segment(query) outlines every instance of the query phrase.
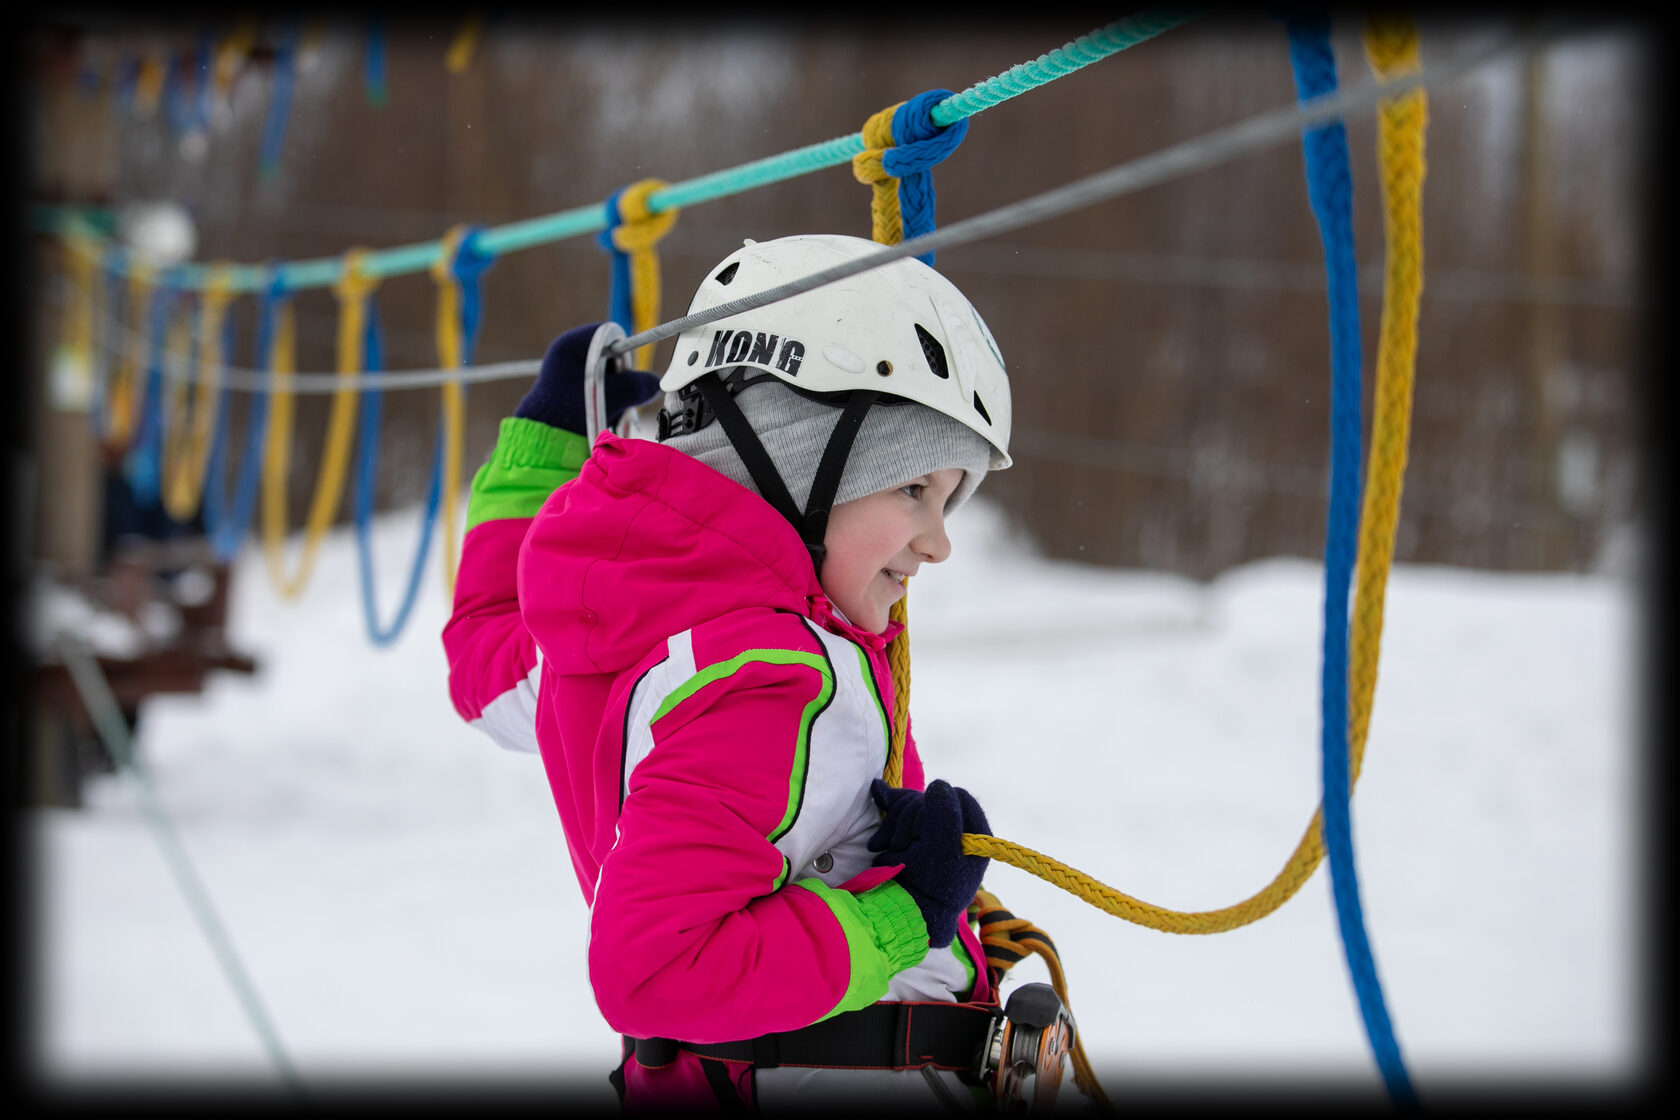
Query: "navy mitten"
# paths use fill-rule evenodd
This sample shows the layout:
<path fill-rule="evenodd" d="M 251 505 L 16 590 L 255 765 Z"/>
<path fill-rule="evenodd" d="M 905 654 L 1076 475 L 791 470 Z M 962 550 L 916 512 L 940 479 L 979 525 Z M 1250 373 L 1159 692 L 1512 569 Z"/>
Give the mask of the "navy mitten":
<path fill-rule="evenodd" d="M 599 323 L 575 327 L 559 336 L 549 347 L 536 380 L 515 410 L 514 416 L 530 419 L 578 434 L 586 434 L 587 424 L 584 396 L 585 364 L 591 339 Z M 604 380 L 608 428 L 616 424 L 626 410 L 650 400 L 659 392 L 657 375 L 639 370 L 623 370 L 607 375 Z"/>
<path fill-rule="evenodd" d="M 923 913 L 931 947 L 949 946 L 955 935 L 957 922 L 977 893 L 990 859 L 961 852 L 962 833 L 990 834 L 986 819 L 977 802 L 967 791 L 936 779 L 923 791 L 893 787 L 876 778 L 870 793 L 883 814 L 883 820 L 867 843 L 869 850 L 880 853 L 873 861 L 875 866 L 903 864 L 895 880 L 909 893 Z"/>

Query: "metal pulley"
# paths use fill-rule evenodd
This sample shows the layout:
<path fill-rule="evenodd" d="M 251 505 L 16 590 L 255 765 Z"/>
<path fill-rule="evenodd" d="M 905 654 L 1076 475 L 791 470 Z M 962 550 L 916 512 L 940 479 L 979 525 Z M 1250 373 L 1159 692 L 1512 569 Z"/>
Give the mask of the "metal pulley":
<path fill-rule="evenodd" d="M 1010 996 L 990 1035 L 985 1064 L 998 1110 L 1007 1113 L 1047 1113 L 1053 1105 L 1062 1079 L 1064 1065 L 1074 1045 L 1076 1029 L 1072 1015 L 1053 987 L 1043 983 L 1028 983 L 1016 989 Z"/>

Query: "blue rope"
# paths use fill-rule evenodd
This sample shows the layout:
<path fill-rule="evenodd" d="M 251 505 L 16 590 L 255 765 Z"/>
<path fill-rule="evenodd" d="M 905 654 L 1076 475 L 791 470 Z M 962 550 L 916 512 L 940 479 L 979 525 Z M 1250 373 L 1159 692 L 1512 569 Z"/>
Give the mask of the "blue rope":
<path fill-rule="evenodd" d="M 201 36 L 196 66 L 198 83 L 189 130 L 208 131 L 211 124 L 214 86 L 215 38 L 207 33 Z"/>
<path fill-rule="evenodd" d="M 930 170 L 954 152 L 966 134 L 969 121 L 964 117 L 947 126 L 935 124 L 931 116 L 933 108 L 953 96 L 950 90 L 934 89 L 918 94 L 900 105 L 892 119 L 893 147 L 882 154 L 882 168 L 899 180 L 898 192 L 903 238 L 908 239 L 932 232 L 935 227 L 935 194 Z M 932 267 L 935 253 L 920 254 L 918 258 Z"/>
<path fill-rule="evenodd" d="M 230 402 L 230 392 L 224 380 L 218 393 L 213 439 L 206 466 L 206 475 L 202 497 L 202 516 L 205 532 L 214 554 L 225 561 L 237 548 L 243 526 L 236 532 L 231 531 L 224 511 L 228 505 L 225 484 Z M 234 305 L 230 304 L 226 311 L 222 329 L 222 352 L 224 365 L 235 351 L 235 326 Z M 250 455 L 241 465 L 241 484 L 250 472 Z M 220 547 L 224 536 L 228 541 L 225 555 Z M 248 419 L 247 435 L 249 443 L 250 428 Z M 258 394 L 256 399 L 263 399 L 266 394 Z M 252 416 L 256 411 L 254 398 Z"/>
<path fill-rule="evenodd" d="M 384 647 L 393 643 L 404 627 L 415 604 L 440 505 L 443 450 L 441 431 L 434 448 L 434 457 L 420 536 L 403 598 L 389 627 L 382 628 L 377 618 L 371 532 L 383 391 L 373 387 L 364 392 L 359 437 L 356 495 L 354 513 L 363 608 L 367 631 L 374 645 Z M 370 296 L 364 338 L 364 371 L 372 375 L 382 369 L 381 339 L 376 305 Z"/>
<path fill-rule="evenodd" d="M 1389 1019 L 1363 921 L 1352 848 L 1348 732 L 1348 635 L 1349 589 L 1356 558 L 1362 460 L 1361 381 L 1362 358 L 1352 218 L 1352 182 L 1345 128 L 1340 121 L 1308 130 L 1303 137 L 1308 193 L 1323 245 L 1327 271 L 1332 359 L 1330 492 L 1326 536 L 1321 748 L 1323 791 L 1323 831 L 1340 931 L 1369 1042 L 1392 1099 L 1403 1107 L 1417 1104 Z M 1304 102 L 1336 90 L 1337 78 L 1327 15 L 1297 15 L 1288 19 L 1290 53 L 1299 99 Z"/>
<path fill-rule="evenodd" d="M 387 99 L 386 75 L 383 27 L 377 16 L 369 17 L 367 32 L 365 67 L 366 97 L 368 104 L 376 108 L 384 106 Z"/>
<path fill-rule="evenodd" d="M 269 394 L 265 388 L 253 394 L 248 412 L 244 454 L 235 484 L 232 515 L 224 520 L 220 515 L 223 502 L 220 492 L 222 468 L 216 452 L 212 453 L 211 484 L 205 496 L 205 522 L 214 554 L 224 562 L 232 558 L 246 534 L 256 507 L 256 498 L 266 444 Z M 260 367 L 272 373 L 273 365 L 272 351 L 276 321 L 290 295 L 279 267 L 273 269 L 274 279 L 260 303 L 256 353 Z M 231 354 L 232 348 L 224 346 L 224 353 Z"/>
<path fill-rule="evenodd" d="M 479 224 L 467 227 L 459 241 L 451 268 L 460 292 L 459 308 L 461 319 L 461 361 L 464 366 L 472 363 L 482 316 L 482 277 L 496 261 L 496 256 L 485 248 L 482 239 L 487 227 Z M 469 387 L 462 385 L 463 394 Z"/>
<path fill-rule="evenodd" d="M 613 240 L 613 232 L 623 221 L 619 206 L 624 187 L 609 195 L 604 205 L 606 224 L 596 239 L 599 246 L 608 253 L 609 261 L 609 302 L 608 317 L 629 333 L 634 332 L 631 292 L 631 272 L 628 254 L 618 248 Z"/>
<path fill-rule="evenodd" d="M 295 32 L 289 32 L 277 43 L 273 66 L 273 80 L 270 105 L 261 144 L 258 173 L 265 178 L 271 178 L 277 173 L 280 154 L 288 118 L 294 78 Z"/>
<path fill-rule="evenodd" d="M 160 499 L 160 469 L 162 413 L 163 409 L 162 384 L 169 311 L 178 293 L 166 278 L 159 285 L 153 299 L 145 391 L 142 396 L 142 409 L 136 425 L 135 439 L 124 461 L 124 472 L 139 507 L 156 508 Z"/>

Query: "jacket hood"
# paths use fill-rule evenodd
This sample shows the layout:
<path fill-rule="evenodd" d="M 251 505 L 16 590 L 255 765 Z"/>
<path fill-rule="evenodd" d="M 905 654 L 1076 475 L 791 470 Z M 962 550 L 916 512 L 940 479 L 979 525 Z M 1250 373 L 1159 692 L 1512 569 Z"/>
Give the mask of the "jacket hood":
<path fill-rule="evenodd" d="M 539 512 L 520 551 L 517 570 L 519 600 L 531 632 L 551 637 L 541 652 L 557 671 L 567 674 L 616 673 L 630 667 L 670 636 L 737 609 L 757 607 L 821 616 L 831 613 L 804 545 L 792 527 L 764 499 L 697 460 L 661 444 L 602 433 L 575 481 L 556 489 Z M 871 646 L 887 637 L 870 634 Z"/>

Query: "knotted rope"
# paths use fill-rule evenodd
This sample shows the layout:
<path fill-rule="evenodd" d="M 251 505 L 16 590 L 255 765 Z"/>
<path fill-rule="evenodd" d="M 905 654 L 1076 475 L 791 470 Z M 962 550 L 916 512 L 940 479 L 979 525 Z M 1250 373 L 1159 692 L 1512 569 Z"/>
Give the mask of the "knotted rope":
<path fill-rule="evenodd" d="M 647 178 L 616 191 L 606 202 L 607 226 L 598 237 L 598 243 L 611 254 L 610 317 L 632 334 L 647 330 L 658 322 L 662 287 L 659 260 L 655 246 L 671 229 L 679 211 L 673 208 L 654 214 L 648 202 L 651 194 L 670 185 L 664 180 Z M 644 370 L 653 359 L 653 344 L 636 350 L 633 365 Z"/>
<path fill-rule="evenodd" d="M 968 121 L 964 117 L 948 125 L 938 125 L 932 118 L 932 109 L 952 97 L 951 90 L 930 90 L 871 115 L 860 132 L 864 150 L 852 158 L 854 178 L 872 187 L 872 234 L 875 240 L 886 245 L 932 232 L 935 227 L 935 194 L 930 170 L 953 153 L 966 135 Z M 934 253 L 920 255 L 925 264 L 934 264 Z"/>
<path fill-rule="evenodd" d="M 438 258 L 430 270 L 437 287 L 436 341 L 441 367 L 458 368 L 472 361 L 482 310 L 481 278 L 496 258 L 483 251 L 478 239 L 484 227 L 476 225 L 458 225 L 446 232 Z M 465 387 L 456 380 L 441 385 L 443 457 L 443 523 L 444 575 L 447 594 L 453 599 L 459 557 L 457 551 L 460 461 L 464 426 Z"/>
<path fill-rule="evenodd" d="M 871 187 L 872 238 L 880 244 L 897 244 L 907 236 L 920 236 L 936 228 L 931 168 L 950 155 L 967 133 L 966 117 L 944 127 L 932 121 L 932 109 L 952 97 L 951 91 L 936 88 L 869 116 L 860 132 L 864 150 L 852 158 L 854 178 Z M 906 594 L 891 606 L 888 618 L 904 627 L 888 647 L 887 655 L 894 685 L 894 710 L 884 779 L 894 786 L 902 785 L 902 763 L 909 722 L 910 665 Z M 933 252 L 917 258 L 932 266 Z"/>

